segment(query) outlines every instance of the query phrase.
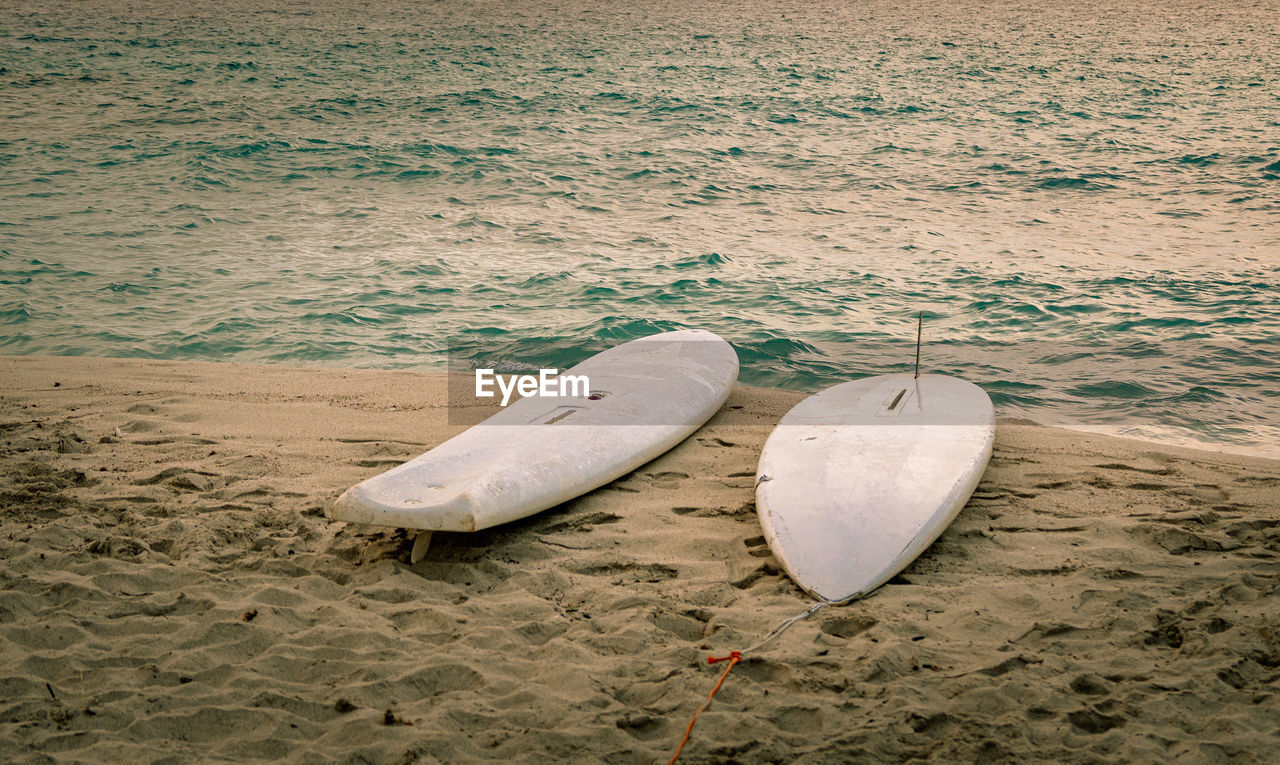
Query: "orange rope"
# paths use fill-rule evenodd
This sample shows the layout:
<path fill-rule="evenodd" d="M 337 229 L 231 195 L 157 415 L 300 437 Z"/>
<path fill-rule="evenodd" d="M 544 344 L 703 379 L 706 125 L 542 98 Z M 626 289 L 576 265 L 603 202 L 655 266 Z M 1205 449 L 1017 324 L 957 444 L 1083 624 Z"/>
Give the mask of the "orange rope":
<path fill-rule="evenodd" d="M 688 741 L 692 730 L 700 713 L 706 710 L 710 705 L 713 698 L 720 689 L 723 683 L 734 666 L 741 661 L 741 651 L 731 651 L 729 655 L 724 657 L 707 657 L 708 664 L 713 664 L 722 661 L 729 661 L 715 686 L 708 695 L 706 700 L 694 713 L 675 752 L 668 765 L 674 765 L 684 747 Z"/>

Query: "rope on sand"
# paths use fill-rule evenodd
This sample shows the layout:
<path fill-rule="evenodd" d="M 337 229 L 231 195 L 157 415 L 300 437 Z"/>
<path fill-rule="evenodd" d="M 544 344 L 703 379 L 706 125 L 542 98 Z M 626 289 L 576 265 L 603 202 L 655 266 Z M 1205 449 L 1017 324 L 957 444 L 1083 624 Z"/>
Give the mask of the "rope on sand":
<path fill-rule="evenodd" d="M 727 657 L 708 657 L 707 661 L 710 665 L 720 661 L 729 661 L 715 686 L 708 695 L 706 699 L 694 713 L 685 730 L 684 734 L 668 765 L 674 765 L 682 750 L 689 739 L 690 735 L 700 713 L 710 707 L 712 700 L 721 687 L 733 667 L 741 661 L 741 653 L 733 650 Z"/>
<path fill-rule="evenodd" d="M 787 618 L 754 645 L 741 651 L 731 651 L 728 656 L 720 657 L 707 656 L 708 665 L 724 661 L 729 662 L 713 688 L 705 700 L 694 713 L 684 732 L 683 736 L 668 764 L 674 765 L 690 737 L 691 733 L 700 713 L 709 708 L 714 697 L 720 689 L 732 668 L 741 662 L 744 654 L 755 652 L 782 634 L 793 625 L 808 618 L 824 607 L 845 605 L 863 597 L 866 593 L 859 593 L 839 601 L 821 600 L 800 614 Z"/>

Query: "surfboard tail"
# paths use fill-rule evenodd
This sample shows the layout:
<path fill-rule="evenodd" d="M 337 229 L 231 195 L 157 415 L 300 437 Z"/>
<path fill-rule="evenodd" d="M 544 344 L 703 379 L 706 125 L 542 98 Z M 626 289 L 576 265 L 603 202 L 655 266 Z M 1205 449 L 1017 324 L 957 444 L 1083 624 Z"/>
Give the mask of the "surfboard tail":
<path fill-rule="evenodd" d="M 388 500 L 385 493 L 374 493 L 363 483 L 350 488 L 338 498 L 328 512 L 329 519 L 345 522 L 429 531 L 475 531 L 476 523 L 468 491 L 464 489 L 431 489 L 395 500 Z"/>

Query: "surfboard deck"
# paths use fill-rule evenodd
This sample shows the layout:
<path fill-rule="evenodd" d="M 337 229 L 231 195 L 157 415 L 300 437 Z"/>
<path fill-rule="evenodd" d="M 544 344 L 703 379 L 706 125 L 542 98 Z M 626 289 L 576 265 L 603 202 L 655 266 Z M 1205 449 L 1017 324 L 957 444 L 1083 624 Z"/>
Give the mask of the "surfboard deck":
<path fill-rule="evenodd" d="M 990 460 L 995 436 L 995 417 L 990 397 L 975 384 L 945 375 L 893 374 L 864 378 L 837 385 L 800 402 L 781 420 L 764 445 L 757 470 L 757 511 L 767 540 L 777 560 L 797 584 L 820 600 L 839 601 L 871 592 L 906 567 L 940 535 L 967 502 Z"/>
<path fill-rule="evenodd" d="M 561 374 L 588 376 L 590 395 L 569 397 L 528 397 L 515 401 L 491 417 L 412 460 L 349 488 L 327 513 L 333 520 L 425 531 L 476 531 L 528 516 L 574 498 L 626 474 L 678 445 L 720 409 L 737 379 L 738 361 L 732 346 L 713 333 L 701 330 L 678 330 L 630 341 L 595 355 Z M 424 551 L 427 537 L 420 537 L 415 545 L 415 559 Z"/>

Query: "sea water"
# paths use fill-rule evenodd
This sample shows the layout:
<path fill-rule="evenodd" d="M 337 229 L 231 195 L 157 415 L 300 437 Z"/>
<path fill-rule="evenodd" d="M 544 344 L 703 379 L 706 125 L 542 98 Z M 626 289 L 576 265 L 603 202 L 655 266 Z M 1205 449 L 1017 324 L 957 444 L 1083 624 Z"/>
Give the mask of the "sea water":
<path fill-rule="evenodd" d="M 917 318 L 923 315 L 922 369 L 962 376 L 985 387 L 1002 415 L 1280 455 L 1280 10 L 1277 1 L 1071 2 L 709 2 L 581 0 L 378 2 L 55 2 L 0 2 L 0 352 L 430 369 L 454 359 L 510 358 L 561 367 L 608 345 L 675 327 L 715 330 L 738 348 L 744 383 L 812 391 L 849 378 L 912 368 Z"/>

